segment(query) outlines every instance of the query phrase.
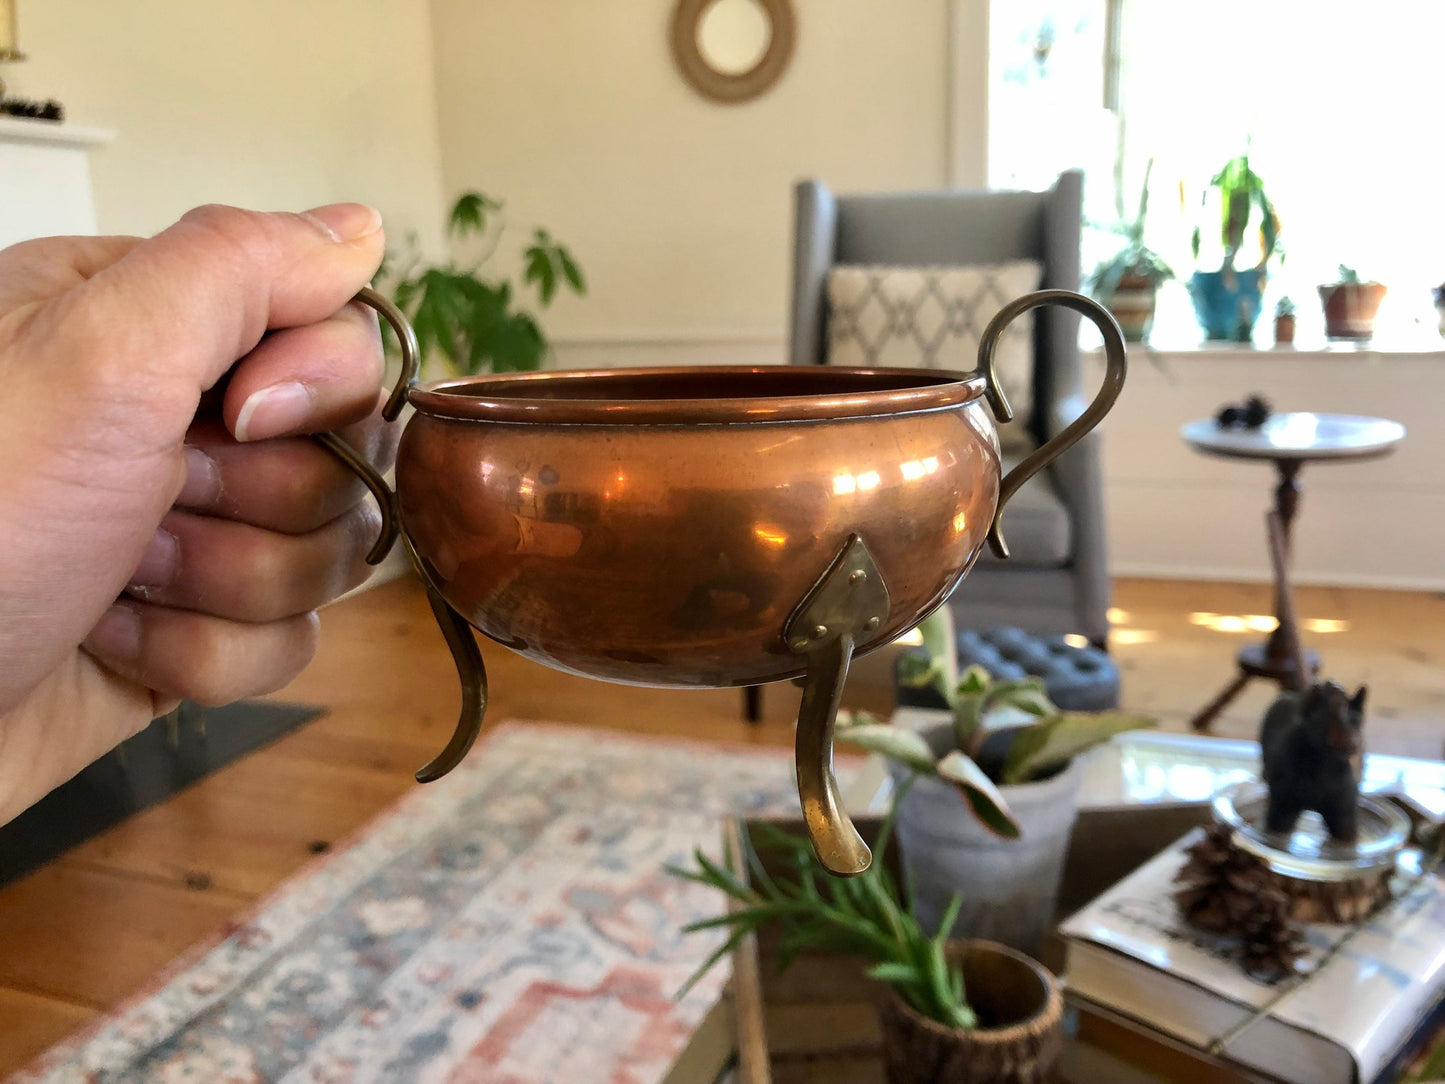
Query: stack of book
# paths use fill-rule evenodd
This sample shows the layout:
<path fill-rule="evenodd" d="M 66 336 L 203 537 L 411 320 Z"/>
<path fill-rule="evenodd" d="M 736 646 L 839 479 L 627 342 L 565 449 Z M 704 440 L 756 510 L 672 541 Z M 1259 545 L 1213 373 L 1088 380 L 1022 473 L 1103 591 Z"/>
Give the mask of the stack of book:
<path fill-rule="evenodd" d="M 1248 977 L 1234 958 L 1230 941 L 1196 930 L 1182 921 L 1173 902 L 1174 878 L 1186 861 L 1185 849 L 1199 837 L 1197 830 L 1160 854 L 1068 919 L 1060 929 L 1067 946 L 1067 987 L 1082 1016 L 1132 1031 L 1136 1039 L 1155 1037 L 1161 1060 L 1172 1050 L 1191 1050 L 1204 1062 L 1238 1069 L 1235 1079 L 1267 1078 L 1306 1084 L 1362 1084 L 1393 1079 L 1400 1065 L 1436 1034 L 1445 979 L 1445 888 L 1437 875 L 1401 880 L 1401 894 L 1357 931 L 1341 926 L 1312 926 L 1307 929 L 1308 952 L 1301 964 L 1303 978 L 1273 985 Z"/>

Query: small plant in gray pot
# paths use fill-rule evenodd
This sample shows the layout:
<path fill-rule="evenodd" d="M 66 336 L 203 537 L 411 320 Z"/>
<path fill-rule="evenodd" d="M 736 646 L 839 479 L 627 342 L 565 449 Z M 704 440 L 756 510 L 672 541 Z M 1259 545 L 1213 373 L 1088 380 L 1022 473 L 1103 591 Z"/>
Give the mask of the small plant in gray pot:
<path fill-rule="evenodd" d="M 953 718 L 920 731 L 885 723 L 863 714 L 839 715 L 836 739 L 887 756 L 898 794 L 897 834 L 917 918 L 931 931 L 950 918 L 952 936 L 988 938 L 1036 955 L 1052 920 L 1082 774 L 1077 757 L 1123 732 L 1154 725 L 1146 716 L 1113 711 L 1091 713 L 1061 711 L 1049 701 L 1039 678 L 997 683 L 981 666 L 957 673 L 952 618 L 943 606 L 919 625 L 925 650 L 909 654 L 899 677 L 905 684 L 934 687 L 948 704 Z M 967 895 L 956 917 L 945 914 L 950 900 L 961 890 Z"/>
<path fill-rule="evenodd" d="M 835 877 L 820 864 L 800 824 L 744 821 L 720 864 L 696 850 L 693 868 L 668 867 L 671 874 L 716 889 L 727 898 L 727 912 L 689 925 L 688 932 L 723 929 L 728 935 L 682 991 L 750 936 L 777 937 L 777 964 L 783 971 L 806 956 L 846 957 L 878 983 L 874 996 L 883 1038 L 883 1056 L 889 1084 L 1041 1084 L 1049 1079 L 1062 1047 L 1063 1001 L 1059 983 L 1041 964 L 1005 946 L 978 940 L 959 942 L 925 931 L 910 911 L 889 845 L 893 814 L 879 828 L 871 867 L 854 878 Z"/>

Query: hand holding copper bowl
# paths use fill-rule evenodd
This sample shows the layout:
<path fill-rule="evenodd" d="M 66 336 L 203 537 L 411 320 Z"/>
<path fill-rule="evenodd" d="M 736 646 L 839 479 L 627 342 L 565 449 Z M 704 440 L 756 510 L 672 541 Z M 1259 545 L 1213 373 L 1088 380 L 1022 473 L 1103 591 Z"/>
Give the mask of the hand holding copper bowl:
<path fill-rule="evenodd" d="M 891 642 L 942 603 L 976 560 L 986 539 L 998 556 L 1008 556 L 998 518 L 1019 486 L 1094 427 L 1112 406 L 1123 385 L 1127 360 L 1118 324 L 1094 302 L 1068 291 L 1041 290 L 1005 306 L 984 331 L 976 373 L 803 367 L 639 369 L 512 374 L 416 385 L 417 341 L 403 313 L 370 289 L 358 296 L 391 323 L 402 342 L 403 374 L 384 411 L 394 421 L 406 401 L 416 408 L 400 442 L 395 494 L 366 462 L 331 433 L 318 438 L 362 476 L 382 506 L 385 525 L 369 559 L 377 563 L 402 536 L 457 664 L 463 692 L 461 716 L 446 750 L 416 774 L 425 783 L 457 766 L 480 730 L 487 680 L 469 624 L 499 643 L 554 668 L 612 682 L 676 688 L 718 688 L 806 677 L 795 743 L 802 810 L 819 857 L 833 872 L 852 875 L 868 867 L 870 853 L 841 807 L 832 771 L 833 723 L 851 658 Z M 1087 411 L 1002 479 L 996 432 L 984 404 L 1003 422 L 1013 415 L 994 373 L 994 348 L 1007 323 L 1027 310 L 1059 304 L 1088 316 L 1103 331 L 1107 361 L 1105 382 Z"/>

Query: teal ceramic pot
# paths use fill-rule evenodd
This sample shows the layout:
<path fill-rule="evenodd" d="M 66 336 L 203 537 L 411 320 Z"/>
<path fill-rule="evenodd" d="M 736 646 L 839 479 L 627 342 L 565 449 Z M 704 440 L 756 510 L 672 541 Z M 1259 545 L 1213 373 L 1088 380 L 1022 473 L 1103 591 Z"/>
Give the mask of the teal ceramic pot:
<path fill-rule="evenodd" d="M 1246 270 L 1227 269 L 1211 272 L 1196 271 L 1189 280 L 1188 287 L 1198 321 L 1209 341 L 1250 342 L 1261 307 L 1261 295 L 1267 277 L 1261 268 L 1251 268 Z"/>

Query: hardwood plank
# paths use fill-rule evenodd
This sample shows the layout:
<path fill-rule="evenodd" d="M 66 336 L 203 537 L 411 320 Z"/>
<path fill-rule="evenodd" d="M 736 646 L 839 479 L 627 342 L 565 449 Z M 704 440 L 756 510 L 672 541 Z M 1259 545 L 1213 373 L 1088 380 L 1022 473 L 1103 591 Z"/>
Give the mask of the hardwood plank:
<path fill-rule="evenodd" d="M 157 881 L 58 864 L 49 865 L 9 885 L 0 894 L 0 985 L 85 1007 L 107 1008 L 144 986 L 184 948 L 224 927 L 229 917 L 247 900 L 219 890 L 188 890 Z"/>
<path fill-rule="evenodd" d="M 328 845 L 351 833 L 416 784 L 406 775 L 350 765 L 311 762 L 274 747 L 239 760 L 218 776 L 134 817 L 66 854 L 59 862 L 64 865 L 147 876 L 182 888 L 204 883 L 248 900 L 265 893 L 316 855 L 313 844 Z"/>
<path fill-rule="evenodd" d="M 94 1009 L 24 991 L 0 987 L 0 1069 L 22 1065 L 91 1020 L 97 1014 Z"/>

